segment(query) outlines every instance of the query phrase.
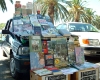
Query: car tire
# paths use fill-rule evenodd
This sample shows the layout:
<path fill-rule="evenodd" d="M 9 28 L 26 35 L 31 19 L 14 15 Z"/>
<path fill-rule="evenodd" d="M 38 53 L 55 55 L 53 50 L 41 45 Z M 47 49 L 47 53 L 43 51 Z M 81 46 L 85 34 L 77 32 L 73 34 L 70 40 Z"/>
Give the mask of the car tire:
<path fill-rule="evenodd" d="M 16 70 L 15 60 L 14 57 L 11 57 L 10 60 L 10 71 L 13 78 L 17 80 L 18 79 L 20 78 L 20 72 L 19 74 Z"/>

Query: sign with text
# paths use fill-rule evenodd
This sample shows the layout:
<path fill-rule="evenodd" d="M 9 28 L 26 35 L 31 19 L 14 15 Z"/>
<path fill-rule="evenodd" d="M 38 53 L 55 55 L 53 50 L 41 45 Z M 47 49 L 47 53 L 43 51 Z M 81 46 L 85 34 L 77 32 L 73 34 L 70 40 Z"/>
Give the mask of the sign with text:
<path fill-rule="evenodd" d="M 98 72 L 99 74 L 98 69 L 89 69 L 91 70 L 87 70 L 81 71 L 79 73 L 79 80 L 99 80 L 98 77 Z"/>
<path fill-rule="evenodd" d="M 62 74 L 63 75 L 59 75 L 49 76 L 46 77 L 46 80 L 68 80 L 68 77 L 67 76 Z"/>

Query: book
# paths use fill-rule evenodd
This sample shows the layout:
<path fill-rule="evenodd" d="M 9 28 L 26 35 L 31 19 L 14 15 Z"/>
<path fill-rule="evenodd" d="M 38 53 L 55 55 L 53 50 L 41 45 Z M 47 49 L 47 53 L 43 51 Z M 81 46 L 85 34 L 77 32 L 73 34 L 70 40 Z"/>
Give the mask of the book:
<path fill-rule="evenodd" d="M 30 52 L 42 52 L 42 48 L 41 37 L 39 36 L 29 36 L 29 40 Z"/>
<path fill-rule="evenodd" d="M 68 74 L 72 74 L 76 72 L 78 72 L 78 70 L 72 67 L 67 67 L 69 68 L 63 68 L 59 70 L 63 73 L 61 74 L 67 75 Z"/>
<path fill-rule="evenodd" d="M 42 31 L 41 33 L 41 27 L 39 26 L 34 26 L 34 35 L 41 35 Z"/>
<path fill-rule="evenodd" d="M 51 38 L 51 40 L 53 43 L 52 42 L 52 47 L 54 50 L 55 66 L 55 67 L 60 68 L 67 67 L 68 65 L 68 61 L 67 56 L 68 58 L 67 53 L 67 49 L 66 42 L 66 38 L 64 37 L 62 38 Z"/>
<path fill-rule="evenodd" d="M 40 23 L 39 23 L 36 15 L 31 15 L 30 18 L 31 24 L 34 26 L 41 26 Z"/>
<path fill-rule="evenodd" d="M 72 65 L 76 64 L 76 59 L 74 51 L 75 46 L 74 48 L 74 42 L 70 40 L 67 44 L 68 46 L 68 60 L 69 66 L 71 64 Z"/>
<path fill-rule="evenodd" d="M 53 75 L 58 75 L 63 73 L 59 70 L 51 70 L 53 73 Z"/>
<path fill-rule="evenodd" d="M 44 19 L 38 19 L 38 21 L 41 25 L 46 24 L 47 24 L 47 21 Z"/>
<path fill-rule="evenodd" d="M 97 66 L 93 63 L 87 62 L 82 63 L 84 64 L 79 64 L 73 65 L 73 67 L 79 70 L 83 70 L 89 68 L 95 68 Z"/>
<path fill-rule="evenodd" d="M 71 36 L 71 33 L 65 29 L 59 29 L 58 31 L 61 35 L 66 36 Z"/>
<path fill-rule="evenodd" d="M 47 74 L 52 74 L 52 71 L 45 69 L 41 69 L 34 71 L 34 72 L 40 76 L 49 75 Z"/>
<path fill-rule="evenodd" d="M 23 15 L 22 21 L 25 23 L 30 23 L 30 20 L 28 15 Z"/>
<path fill-rule="evenodd" d="M 41 52 L 32 52 L 31 50 L 30 55 L 30 66 L 31 70 L 35 70 L 43 68 L 45 65 L 44 58 L 44 54 Z"/>
<path fill-rule="evenodd" d="M 59 70 L 57 67 L 53 66 L 45 66 L 44 68 L 48 69 L 49 70 Z"/>
<path fill-rule="evenodd" d="M 76 64 L 83 64 L 85 62 L 84 49 L 80 47 L 75 47 L 75 52 L 74 50 L 76 59 Z"/>
<path fill-rule="evenodd" d="M 52 54 L 48 54 L 50 53 L 44 55 L 45 65 L 46 66 L 54 66 L 54 55 Z"/>
<path fill-rule="evenodd" d="M 47 31 L 49 30 L 45 31 L 47 30 L 43 31 L 42 32 L 42 36 L 45 37 L 56 37 L 56 35 L 49 32 Z"/>

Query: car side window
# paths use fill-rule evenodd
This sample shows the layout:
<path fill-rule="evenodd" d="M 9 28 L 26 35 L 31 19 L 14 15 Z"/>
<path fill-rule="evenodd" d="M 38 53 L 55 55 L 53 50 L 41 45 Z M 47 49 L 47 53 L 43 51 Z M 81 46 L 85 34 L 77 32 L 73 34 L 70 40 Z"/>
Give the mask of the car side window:
<path fill-rule="evenodd" d="M 13 28 L 12 23 L 11 21 L 9 31 L 12 32 L 13 32 Z"/>

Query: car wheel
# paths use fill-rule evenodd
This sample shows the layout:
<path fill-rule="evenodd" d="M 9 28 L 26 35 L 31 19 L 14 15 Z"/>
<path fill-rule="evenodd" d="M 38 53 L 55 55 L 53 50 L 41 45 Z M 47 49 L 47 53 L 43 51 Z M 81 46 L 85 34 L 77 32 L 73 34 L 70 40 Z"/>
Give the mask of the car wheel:
<path fill-rule="evenodd" d="M 10 71 L 13 78 L 18 79 L 19 78 L 19 74 L 16 70 L 15 61 L 13 57 L 11 57 L 10 62 Z"/>

